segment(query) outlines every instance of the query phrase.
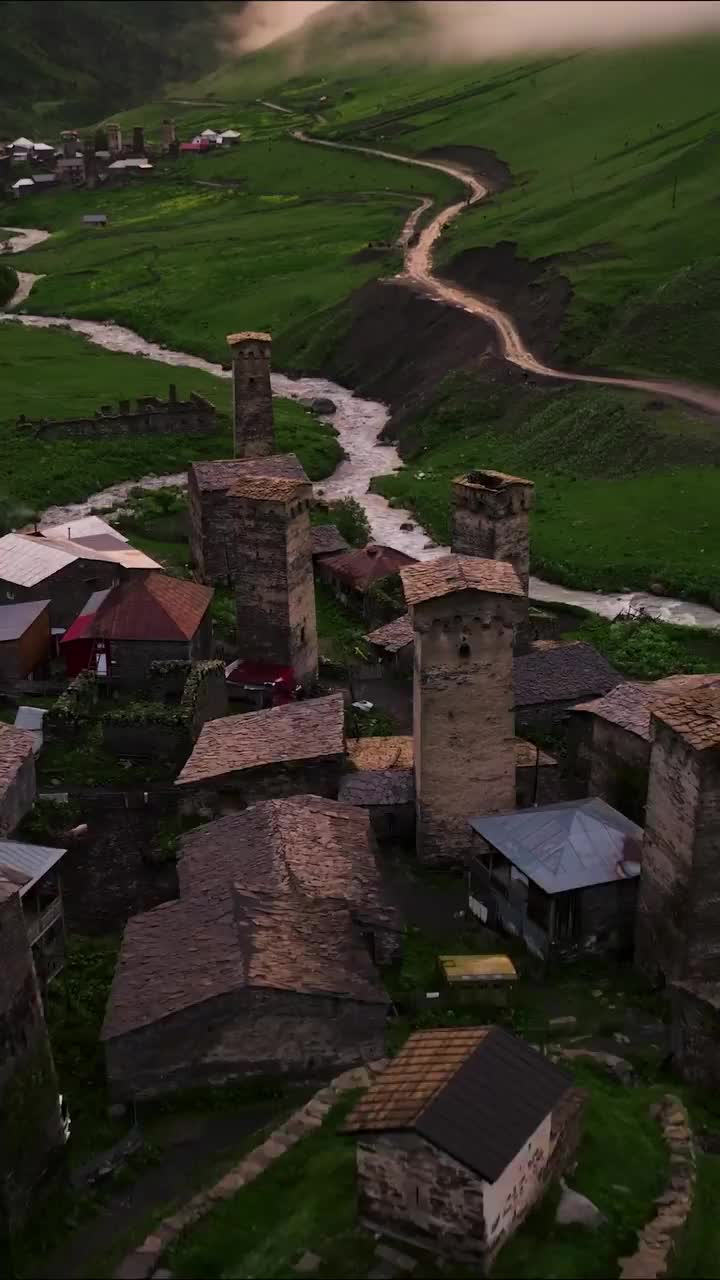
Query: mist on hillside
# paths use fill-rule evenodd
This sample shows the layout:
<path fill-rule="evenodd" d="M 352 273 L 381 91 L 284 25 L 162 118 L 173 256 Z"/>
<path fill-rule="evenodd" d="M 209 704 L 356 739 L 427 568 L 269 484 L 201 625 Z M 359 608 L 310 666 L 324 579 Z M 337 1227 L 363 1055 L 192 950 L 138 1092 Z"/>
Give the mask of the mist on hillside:
<path fill-rule="evenodd" d="M 322 54 L 327 57 L 329 40 L 336 33 L 338 58 L 357 57 L 409 58 L 424 62 L 463 62 L 521 54 L 535 50 L 596 48 L 641 44 L 720 29 L 720 0 L 577 0 L 450 0 L 398 0 L 394 5 L 384 0 L 251 0 L 241 15 L 231 21 L 231 45 L 241 55 L 298 33 L 287 52 L 312 63 L 314 40 L 322 36 Z M 380 38 L 371 45 L 363 43 L 362 36 L 378 22 Z M 324 22 L 318 17 L 323 10 L 327 11 Z"/>

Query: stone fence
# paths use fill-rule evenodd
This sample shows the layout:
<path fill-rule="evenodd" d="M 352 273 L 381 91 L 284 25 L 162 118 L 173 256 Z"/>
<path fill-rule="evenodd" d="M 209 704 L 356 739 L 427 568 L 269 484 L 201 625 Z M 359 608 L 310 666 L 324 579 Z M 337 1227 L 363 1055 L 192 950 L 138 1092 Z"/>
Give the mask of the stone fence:
<path fill-rule="evenodd" d="M 620 1280 L 659 1280 L 668 1274 L 674 1246 L 688 1219 L 692 1206 L 696 1173 L 694 1148 L 688 1114 L 680 1099 L 676 1095 L 668 1094 L 652 1110 L 660 1124 L 670 1152 L 670 1176 L 666 1191 L 656 1200 L 657 1212 L 638 1234 L 638 1247 L 633 1255 L 620 1259 Z"/>

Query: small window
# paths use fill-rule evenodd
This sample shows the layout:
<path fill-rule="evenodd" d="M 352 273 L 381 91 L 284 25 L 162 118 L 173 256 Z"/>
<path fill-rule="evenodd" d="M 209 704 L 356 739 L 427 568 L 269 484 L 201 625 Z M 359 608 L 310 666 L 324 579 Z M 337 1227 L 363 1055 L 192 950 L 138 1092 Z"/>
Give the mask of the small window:
<path fill-rule="evenodd" d="M 469 644 L 464 640 L 459 646 L 458 653 L 461 658 L 466 659 L 471 656 L 471 650 Z"/>
<path fill-rule="evenodd" d="M 306 632 L 305 625 L 302 625 L 300 632 L 300 642 L 305 644 Z"/>

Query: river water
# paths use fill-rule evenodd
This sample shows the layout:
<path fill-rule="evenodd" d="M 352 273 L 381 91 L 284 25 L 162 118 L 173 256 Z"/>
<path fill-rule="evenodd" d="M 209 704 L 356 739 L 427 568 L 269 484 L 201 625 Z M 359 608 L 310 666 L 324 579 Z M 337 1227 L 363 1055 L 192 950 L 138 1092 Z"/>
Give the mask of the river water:
<path fill-rule="evenodd" d="M 408 510 L 392 509 L 382 496 L 368 492 L 370 478 L 400 470 L 403 464 L 396 449 L 378 439 L 389 418 L 389 409 L 384 404 L 363 398 L 325 378 L 292 378 L 273 372 L 272 385 L 275 395 L 294 400 L 319 397 L 332 399 L 336 406 L 336 413 L 325 418 L 333 424 L 346 456 L 331 477 L 315 485 L 316 494 L 328 500 L 354 496 L 366 510 L 374 540 L 397 548 L 418 559 L 428 559 L 446 553 L 448 548 L 436 546 Z M 720 613 L 705 605 L 637 592 L 606 594 L 568 589 L 531 577 L 530 590 L 533 600 L 574 604 L 611 619 L 621 610 L 642 608 L 660 620 L 704 627 L 720 627 Z M 20 323 L 28 327 L 69 329 L 106 350 L 141 356 L 170 366 L 196 368 L 221 379 L 231 375 L 216 363 L 150 342 L 131 330 L 110 322 L 5 313 L 0 316 L 0 321 Z M 122 503 L 131 489 L 138 485 L 150 489 L 186 483 L 184 473 L 159 477 L 151 476 L 113 486 L 88 498 L 85 502 L 50 508 L 43 515 L 42 524 L 68 523 L 88 513 L 91 508 L 110 510 Z M 408 224 L 423 211 L 415 210 L 402 231 L 406 240 Z M 26 239 L 33 235 L 27 228 L 19 233 Z M 40 241 L 48 234 L 40 233 Z"/>

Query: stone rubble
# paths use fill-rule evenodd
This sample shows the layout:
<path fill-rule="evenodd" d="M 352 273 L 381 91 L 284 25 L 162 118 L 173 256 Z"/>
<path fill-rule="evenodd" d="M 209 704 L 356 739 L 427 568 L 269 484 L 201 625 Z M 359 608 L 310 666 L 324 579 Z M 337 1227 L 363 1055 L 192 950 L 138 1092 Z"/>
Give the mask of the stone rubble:
<path fill-rule="evenodd" d="M 657 1212 L 638 1234 L 638 1248 L 632 1256 L 620 1259 L 620 1280 L 659 1280 L 667 1275 L 675 1243 L 686 1223 L 692 1207 L 695 1181 L 695 1156 L 693 1140 L 687 1111 L 677 1095 L 667 1094 L 662 1102 L 651 1107 L 651 1114 L 659 1121 L 670 1152 L 670 1177 L 667 1189 L 656 1200 Z"/>

